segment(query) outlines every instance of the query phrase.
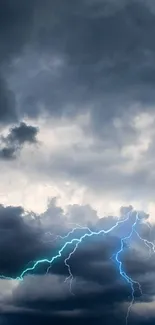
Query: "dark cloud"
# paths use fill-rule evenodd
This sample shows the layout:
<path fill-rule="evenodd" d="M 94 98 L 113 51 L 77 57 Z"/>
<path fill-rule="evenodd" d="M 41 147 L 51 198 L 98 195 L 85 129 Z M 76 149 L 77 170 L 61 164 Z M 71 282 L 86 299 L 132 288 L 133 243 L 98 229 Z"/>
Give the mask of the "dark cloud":
<path fill-rule="evenodd" d="M 26 310 L 27 317 L 36 317 L 40 314 L 43 318 L 67 320 L 83 321 L 91 317 L 99 320 L 100 323 L 106 316 L 107 324 L 111 321 L 119 324 L 123 324 L 127 307 L 123 307 L 124 303 L 128 302 L 131 289 L 129 285 L 123 281 L 119 273 L 118 265 L 111 258 L 113 253 L 120 249 L 120 232 L 105 236 L 100 236 L 85 240 L 78 248 L 75 254 L 70 258 L 70 266 L 75 278 L 73 282 L 73 290 L 75 296 L 70 295 L 68 285 L 64 283 L 65 277 L 68 276 L 68 271 L 64 263 L 64 259 L 68 256 L 68 250 L 64 251 L 63 258 L 55 262 L 50 269 L 48 275 L 39 275 L 39 273 L 43 274 L 47 268 L 47 264 L 42 268 L 37 268 L 35 277 L 31 275 L 25 277 L 23 281 L 14 289 L 12 295 L 0 299 L 0 307 L 3 315 L 9 318 L 7 311 L 9 311 L 9 316 L 13 310 L 12 320 L 19 317 L 18 310 L 22 321 Z M 0 205 L 0 252 L 1 256 L 0 267 L 0 273 L 10 276 L 14 276 L 18 275 L 30 260 L 35 260 L 41 257 L 52 257 L 63 243 L 53 241 L 46 243 L 42 241 L 45 230 L 50 229 L 52 233 L 53 222 L 51 218 L 44 226 L 43 215 L 39 217 L 32 213 L 26 213 L 22 207 L 5 207 Z M 139 280 L 145 295 L 141 298 L 136 286 L 136 302 L 150 302 L 153 300 L 154 262 L 154 258 L 149 260 L 140 254 L 138 249 L 135 245 L 129 249 L 124 247 L 124 253 L 120 255 L 124 265 L 124 269 L 135 281 Z M 60 221 L 64 213 L 62 209 L 56 206 L 56 202 L 54 199 L 49 206 L 48 213 L 56 213 Z M 139 318 L 132 313 L 130 319 L 134 324 L 138 324 Z M 113 222 L 114 218 L 109 216 L 109 226 Z M 126 208 L 122 208 L 121 211 L 129 211 L 131 207 Z M 125 230 L 129 233 L 130 226 Z M 148 250 L 145 257 L 148 257 Z M 62 225 L 60 225 L 60 234 L 61 230 Z M 75 236 L 79 236 L 77 232 Z"/>
<path fill-rule="evenodd" d="M 13 147 L 3 147 L 0 151 L 0 158 L 3 159 L 8 160 L 12 159 L 16 157 L 16 153 L 17 149 Z"/>
<path fill-rule="evenodd" d="M 115 132 L 112 122 L 114 118 L 118 117 L 123 119 L 124 127 L 128 128 L 127 135 L 132 137 L 133 130 L 129 124 L 127 117 L 130 118 L 141 110 L 149 110 L 149 108 L 154 102 L 154 41 L 155 17 L 153 12 L 143 2 L 137 1 L 124 1 L 123 5 L 116 5 L 111 1 L 107 12 L 108 5 L 107 1 L 100 1 L 95 4 L 94 2 L 80 1 L 76 4 L 67 1 L 64 6 L 63 1 L 53 2 L 46 1 L 44 8 L 36 10 L 33 39 L 31 45 L 31 49 L 41 52 L 41 56 L 44 60 L 45 53 L 54 59 L 56 58 L 60 59 L 59 64 L 52 65 L 48 64 L 48 69 L 40 71 L 32 78 L 25 83 L 25 89 L 21 103 L 21 107 L 29 115 L 36 115 L 42 112 L 40 103 L 44 103 L 44 110 L 48 110 L 53 116 L 68 116 L 89 110 L 92 117 L 92 126 L 94 126 L 96 131 L 108 133 L 109 129 L 106 125 L 109 123 Z M 137 103 L 143 106 L 141 107 L 136 106 Z"/>
<path fill-rule="evenodd" d="M 11 122 L 16 120 L 17 118 L 15 103 L 14 93 L 10 90 L 8 88 L 7 84 L 4 79 L 0 78 L 0 123 L 3 122 Z"/>
<path fill-rule="evenodd" d="M 18 275 L 24 265 L 40 256 L 47 256 L 51 257 L 51 253 L 55 248 L 62 244 L 55 240 L 59 234 L 64 235 L 70 230 L 75 227 L 74 212 L 74 205 L 72 215 L 66 215 L 61 207 L 57 205 L 56 199 L 54 197 L 49 203 L 46 211 L 42 215 L 37 215 L 32 212 L 27 212 L 21 207 L 4 206 L 0 204 L 0 251 L 2 255 L 0 266 L 0 274 L 7 273 L 10 277 L 12 272 Z M 82 208 L 79 205 L 79 220 L 76 219 L 76 222 L 80 222 L 81 218 L 82 210 L 87 211 L 88 206 Z M 80 228 L 75 235 L 79 237 L 81 233 Z M 88 210 L 91 211 L 91 206 Z"/>
<path fill-rule="evenodd" d="M 0 123 L 8 123 L 15 122 L 18 118 L 17 105 L 14 92 L 9 89 L 9 87 L 6 83 L 4 73 L 2 72 L 9 63 L 17 56 L 22 52 L 24 46 L 30 37 L 32 29 L 34 12 L 34 6 L 35 0 L 28 3 L 21 1 L 15 0 L 13 4 L 10 0 L 5 1 L 1 0 L 0 3 L 0 36 L 1 40 L 0 49 L 0 66 L 1 70 L 0 85 Z"/>
<path fill-rule="evenodd" d="M 44 6 L 39 0 L 28 3 L 20 2 L 16 0 L 13 6 L 9 0 L 3 4 L 1 24 L 2 46 L 5 52 L 3 60 L 8 52 L 11 58 L 21 53 L 23 46 L 27 45 L 31 50 L 35 51 L 37 60 L 47 57 L 60 60 L 46 70 L 36 73 L 34 77 L 27 79 L 24 84 L 24 90 L 19 107 L 20 112 L 34 117 L 46 110 L 55 116 L 71 115 L 90 110 L 92 118 L 92 125 L 98 131 L 108 133 L 107 122 L 113 127 L 113 132 L 117 133 L 112 123 L 113 119 L 117 117 L 123 118 L 124 126 L 127 130 L 126 135 L 132 138 L 133 129 L 127 119 L 140 110 L 148 110 L 150 105 L 154 104 L 154 41 L 155 16 L 153 11 L 144 2 L 136 1 L 119 1 L 117 5 L 112 1 L 104 1 L 90 2 L 81 0 L 76 4 L 67 0 L 64 5 L 63 1 L 52 2 L 45 0 Z M 141 108 L 133 104 L 141 103 Z M 40 103 L 45 104 L 42 110 Z"/>
<path fill-rule="evenodd" d="M 27 263 L 36 258 L 38 254 L 43 254 L 43 251 L 47 249 L 46 244 L 42 245 L 41 240 L 41 230 L 39 226 L 39 219 L 34 214 L 26 216 L 24 211 L 22 207 L 11 207 L 13 206 L 4 207 L 2 204 L 0 207 L 0 250 L 1 254 L 0 273 L 3 274 L 7 273 L 9 276 L 14 274 L 17 276 L 20 269 Z M 34 215 L 36 219 L 34 223 Z"/>
<path fill-rule="evenodd" d="M 12 1 L 8 0 L 8 1 L 1 0 L 0 3 L 1 8 L 0 15 L 0 33 L 2 42 L 0 48 L 0 58 L 5 61 L 11 58 L 17 54 L 18 55 L 21 51 L 27 40 L 30 38 L 31 28 L 33 24 L 34 10 L 35 0 L 26 3 L 22 0 L 23 1 L 15 0 L 13 4 Z"/>
<path fill-rule="evenodd" d="M 7 160 L 11 159 L 16 158 L 17 153 L 20 151 L 25 143 L 33 144 L 37 142 L 36 136 L 38 132 L 38 128 L 27 124 L 23 122 L 21 122 L 19 126 L 14 126 L 16 127 L 11 128 L 9 134 L 5 137 L 1 137 L 2 145 L 1 143 L 2 148 L 0 151 L 0 158 L 6 159 Z"/>

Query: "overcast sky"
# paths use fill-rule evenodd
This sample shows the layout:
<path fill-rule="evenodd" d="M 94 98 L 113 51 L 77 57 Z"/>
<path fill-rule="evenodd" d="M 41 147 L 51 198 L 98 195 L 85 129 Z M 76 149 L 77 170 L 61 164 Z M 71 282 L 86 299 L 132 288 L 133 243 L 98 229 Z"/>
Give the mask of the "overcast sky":
<path fill-rule="evenodd" d="M 0 257 L 0 273 L 9 277 L 16 278 L 29 263 L 39 258 L 53 256 L 61 243 L 48 234 L 65 234 L 73 223 L 92 227 L 96 229 L 113 224 L 116 216 L 121 216 L 132 208 L 145 211 L 152 226 L 151 238 L 155 238 L 154 222 L 155 208 L 155 28 L 155 0 L 0 0 Z M 66 322 L 68 324 L 82 325 L 86 322 L 100 324 L 124 325 L 126 308 L 130 300 L 130 287 L 120 279 L 118 270 L 110 258 L 120 243 L 121 230 L 104 240 L 102 236 L 81 246 L 71 263 L 75 277 L 73 284 L 75 296 L 70 294 L 69 287 L 64 281 L 67 274 L 63 259 L 53 265 L 46 276 L 47 264 L 34 275 L 27 275 L 21 283 L 15 280 L 0 280 L 0 324 L 13 325 L 33 323 L 46 324 Z M 154 257 L 148 258 L 146 247 L 140 245 L 139 241 L 133 239 L 133 245 L 124 256 L 126 268 L 136 281 L 140 281 L 144 294 L 142 299 L 137 295 L 129 320 L 129 325 L 151 325 L 155 323 L 155 296 Z M 149 228 L 139 230 L 150 238 Z"/>

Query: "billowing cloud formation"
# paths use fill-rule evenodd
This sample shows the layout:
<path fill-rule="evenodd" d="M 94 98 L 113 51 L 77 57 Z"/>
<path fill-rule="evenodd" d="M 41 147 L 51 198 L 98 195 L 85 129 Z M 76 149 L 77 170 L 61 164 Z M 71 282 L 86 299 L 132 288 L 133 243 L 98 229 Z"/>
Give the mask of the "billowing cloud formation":
<path fill-rule="evenodd" d="M 13 324 L 14 318 L 18 318 L 17 311 L 20 311 L 20 317 L 24 317 L 25 313 L 32 319 L 31 312 L 37 320 L 39 315 L 52 321 L 65 319 L 67 321 L 83 321 L 92 317 L 100 322 L 106 316 L 107 322 L 114 319 L 119 323 L 125 316 L 130 288 L 120 277 L 118 267 L 113 264 L 111 257 L 114 252 L 120 248 L 120 233 L 110 233 L 110 236 L 98 236 L 84 242 L 72 257 L 70 261 L 70 266 L 75 278 L 72 286 L 75 296 L 71 295 L 67 283 L 64 282 L 68 271 L 64 263 L 64 258 L 68 255 L 68 251 L 64 252 L 63 258 L 54 263 L 50 269 L 47 275 L 45 273 L 47 269 L 48 265 L 42 265 L 44 266 L 35 270 L 36 276 L 29 275 L 24 278 L 24 281 L 17 283 L 8 290 L 7 280 L 1 280 L 0 283 L 3 293 L 0 300 L 2 315 L 6 316 L 8 312 L 13 313 L 13 317 L 7 316 L 7 320 Z M 56 235 L 55 221 L 53 218 L 57 213 L 57 233 L 62 234 L 66 232 L 70 229 L 70 223 L 75 221 L 74 212 L 74 207 L 70 215 L 64 213 L 63 209 L 57 206 L 54 198 L 47 211 L 42 215 L 38 216 L 33 213 L 24 212 L 23 208 L 19 207 L 5 207 L 1 205 L 0 210 L 1 250 L 0 272 L 15 277 L 15 274 L 19 274 L 29 261 L 38 259 L 42 256 L 51 257 L 62 245 L 59 240 L 55 241 Z M 136 292 L 136 301 L 134 313 L 131 316 L 131 321 L 138 325 L 139 317 L 136 309 L 136 305 L 141 300 L 146 304 L 153 303 L 154 299 L 154 293 L 152 285 L 154 277 L 154 258 L 148 259 L 149 255 L 147 247 L 141 252 L 140 246 L 137 246 L 138 242 L 134 239 L 128 243 L 132 245 L 123 251 L 122 258 L 124 267 L 130 276 L 136 281 L 140 281 L 144 295 L 142 298 Z M 79 222 L 81 218 L 82 210 L 86 212 L 86 207 L 76 206 L 75 217 L 79 207 Z M 116 218 L 110 216 L 106 221 L 110 226 L 116 222 Z M 47 229 L 51 231 L 51 235 L 47 238 L 46 233 Z M 120 209 L 126 213 L 132 207 Z M 62 227 L 61 219 L 63 214 L 65 221 Z M 92 228 L 98 227 L 95 219 Z M 149 238 L 149 232 L 145 232 L 145 238 Z M 144 212 L 140 212 L 140 216 L 145 217 Z M 49 214 L 48 225 L 46 215 Z M 152 228 L 152 235 L 154 235 L 154 228 Z M 88 214 L 92 211 L 90 206 Z M 68 210 L 71 211 L 71 205 Z M 150 313 L 146 311 L 146 315 Z"/>

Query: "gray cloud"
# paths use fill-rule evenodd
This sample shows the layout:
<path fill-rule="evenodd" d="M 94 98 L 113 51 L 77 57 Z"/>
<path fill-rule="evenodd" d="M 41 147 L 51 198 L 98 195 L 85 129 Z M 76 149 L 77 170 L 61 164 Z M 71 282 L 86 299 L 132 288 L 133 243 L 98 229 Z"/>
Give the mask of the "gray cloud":
<path fill-rule="evenodd" d="M 0 122 L 9 122 L 16 121 L 17 117 L 16 112 L 15 102 L 14 93 L 10 90 L 8 88 L 7 84 L 4 79 L 0 78 Z"/>
<path fill-rule="evenodd" d="M 31 3 L 26 3 L 22 1 L 15 0 L 13 4 L 10 0 L 6 1 L 1 0 L 0 3 L 1 10 L 0 11 L 0 36 L 1 40 L 0 49 L 0 66 L 1 70 L 0 83 L 0 124 L 16 122 L 18 118 L 17 104 L 14 92 L 10 90 L 5 80 L 4 71 L 6 67 L 16 56 L 20 55 L 26 43 L 30 37 L 31 32 L 33 24 L 34 8 L 35 1 L 31 1 Z"/>
<path fill-rule="evenodd" d="M 67 0 L 64 7 L 63 1 L 55 2 L 46 1 L 43 7 L 40 1 L 26 5 L 25 14 L 20 6 L 18 13 L 24 16 L 24 29 L 26 37 L 19 41 L 18 59 L 8 67 L 3 70 L 9 81 L 9 85 L 18 98 L 18 112 L 21 118 L 25 116 L 33 117 L 48 114 L 57 118 L 64 116 L 70 118 L 81 113 L 90 113 L 90 124 L 83 130 L 87 136 L 93 135 L 96 142 L 91 154 L 94 156 L 94 151 L 104 151 L 104 157 L 102 161 L 97 157 L 96 161 L 88 162 L 84 158 L 84 162 L 74 161 L 69 157 L 78 153 L 82 157 L 83 153 L 82 148 L 73 148 L 71 152 L 61 152 L 52 161 L 53 166 L 42 166 L 43 170 L 65 175 L 78 182 L 92 188 L 103 188 L 103 182 L 107 192 L 116 192 L 119 183 L 119 196 L 123 195 L 128 201 L 135 197 L 133 187 L 138 186 L 136 193 L 137 198 L 148 196 L 154 197 L 154 179 L 151 170 L 146 163 L 131 174 L 125 173 L 123 164 L 128 159 L 121 156 L 121 150 L 123 146 L 135 143 L 140 131 L 133 126 L 133 118 L 140 112 L 154 113 L 154 40 L 155 17 L 152 2 L 136 1 L 119 1 L 116 5 L 115 1 L 89 1 L 79 1 L 76 5 Z M 8 157 L 12 156 L 12 149 L 3 149 L 2 156 Z M 106 148 L 111 148 L 113 155 L 110 161 L 106 158 Z M 142 158 L 147 160 L 148 152 L 145 152 Z M 10 49 L 11 58 L 16 56 Z M 151 167 L 155 164 L 152 156 Z M 118 170 L 119 165 L 123 166 L 122 170 Z M 98 135 L 102 143 L 98 144 Z M 20 24 L 20 17 L 16 20 Z M 25 51 L 21 51 L 25 45 Z"/>
<path fill-rule="evenodd" d="M 16 142 L 20 144 L 22 144 L 26 142 L 31 143 L 35 143 L 36 141 L 36 137 L 38 130 L 36 127 L 29 125 L 23 122 L 21 122 L 20 125 L 15 127 L 11 129 L 9 134 L 5 140 L 7 141 L 5 142 L 12 142 L 10 143 Z"/>
<path fill-rule="evenodd" d="M 18 152 L 20 151 L 25 143 L 34 144 L 37 142 L 36 136 L 38 132 L 38 128 L 27 124 L 23 122 L 21 122 L 19 126 L 12 127 L 10 130 L 9 134 L 5 137 L 1 137 L 1 139 L 2 145 L 1 143 L 2 148 L 0 151 L 0 157 L 7 160 L 8 159 L 12 159 L 16 157 Z"/>
<path fill-rule="evenodd" d="M 128 124 L 127 118 L 139 111 L 138 107 L 133 106 L 134 102 L 142 105 L 141 110 L 147 110 L 154 102 L 154 51 L 153 32 L 155 25 L 154 14 L 144 2 L 136 1 L 119 1 L 117 5 L 112 1 L 99 1 L 95 2 L 80 1 L 75 5 L 68 1 L 63 5 L 62 1 L 57 2 L 46 1 L 44 7 L 38 1 L 22 6 L 16 1 L 13 8 L 6 4 L 5 16 L 7 21 L 12 13 L 16 12 L 17 18 L 11 20 L 10 28 L 5 30 L 5 23 L 1 32 L 6 36 L 7 32 L 12 41 L 7 43 L 5 36 L 6 49 L 10 45 L 9 53 L 13 55 L 15 47 L 18 51 L 26 44 L 35 51 L 41 50 L 41 58 L 47 55 L 60 58 L 61 64 L 57 66 L 55 75 L 53 66 L 47 70 L 38 72 L 35 77 L 27 79 L 24 84 L 24 90 L 19 107 L 22 115 L 22 110 L 30 116 L 42 113 L 40 103 L 44 104 L 44 109 L 56 116 L 64 115 L 71 116 L 89 108 L 92 118 L 92 126 L 95 127 L 95 132 L 107 133 L 106 124 L 112 122 L 115 117 L 124 118 L 124 126 L 128 127 L 129 137 L 132 131 Z M 13 48 L 14 41 L 17 30 L 20 32 Z M 111 131 L 115 132 L 114 127 Z"/>
<path fill-rule="evenodd" d="M 97 2 L 96 7 L 99 12 L 106 12 L 106 15 L 98 16 L 92 16 L 94 12 L 94 2 L 80 1 L 74 6 L 69 0 L 64 5 L 59 1 L 59 6 L 55 3 L 51 3 L 47 1 L 46 5 L 41 13 L 37 10 L 33 38 L 33 40 L 39 47 L 42 52 L 42 58 L 46 52 L 49 56 L 61 58 L 62 64 L 56 68 L 57 74 L 53 74 L 54 70 L 52 66 L 47 70 L 38 72 L 36 76 L 25 83 L 25 93 L 22 99 L 21 106 L 30 115 L 41 113 L 39 102 L 44 103 L 44 109 L 48 110 L 52 115 L 60 116 L 77 114 L 82 110 L 89 108 L 91 112 L 93 125 L 96 131 L 103 130 L 103 126 L 112 121 L 116 117 L 124 117 L 127 124 L 126 117 L 135 114 L 135 110 L 139 111 L 138 107 L 131 107 L 135 103 L 139 103 L 142 105 L 141 110 L 149 110 L 148 105 L 154 104 L 154 67 L 154 51 L 153 32 L 155 25 L 155 20 L 154 15 L 145 4 L 138 1 L 126 2 L 118 8 L 108 14 L 106 10 L 107 2 L 103 1 Z M 115 3 L 110 1 L 110 8 L 116 7 Z M 51 20 L 51 11 L 54 18 Z M 33 48 L 33 42 L 31 48 Z"/>

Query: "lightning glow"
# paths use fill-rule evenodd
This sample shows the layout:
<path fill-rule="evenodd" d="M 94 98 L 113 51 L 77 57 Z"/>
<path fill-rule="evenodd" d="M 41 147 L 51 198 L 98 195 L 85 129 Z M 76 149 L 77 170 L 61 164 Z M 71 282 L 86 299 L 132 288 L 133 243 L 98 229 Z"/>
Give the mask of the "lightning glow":
<path fill-rule="evenodd" d="M 31 267 L 26 267 L 22 272 L 15 280 L 22 281 L 24 277 L 27 274 L 34 271 L 40 264 L 48 264 L 47 274 L 52 265 L 57 259 L 61 258 L 66 249 L 71 246 L 75 247 L 70 251 L 68 255 L 64 260 L 64 262 L 68 270 L 68 276 L 64 282 L 70 281 L 70 291 L 73 295 L 72 288 L 73 276 L 69 262 L 70 258 L 74 255 L 80 244 L 87 238 L 94 236 L 98 236 L 102 234 L 104 235 L 112 233 L 113 231 L 121 225 L 126 223 L 128 221 L 132 221 L 128 218 L 136 211 L 131 210 L 124 219 L 119 219 L 112 227 L 107 230 L 102 229 L 98 231 L 93 231 L 88 227 L 84 227 L 77 225 L 64 236 L 57 235 L 56 238 L 61 240 L 65 242 L 59 250 L 57 254 L 50 259 L 46 258 L 40 259 L 33 263 Z M 128 233 L 126 236 L 120 238 L 120 248 L 113 256 L 118 267 L 120 275 L 130 286 L 131 290 L 131 300 L 127 311 L 126 320 L 127 325 L 129 314 L 135 299 L 135 289 L 137 286 L 141 296 L 142 295 L 142 291 L 140 283 L 132 279 L 125 271 L 123 267 L 123 263 L 121 260 L 121 254 L 123 253 L 124 247 L 125 242 L 131 239 L 134 233 L 138 238 L 141 241 L 146 245 L 150 252 L 153 251 L 155 254 L 155 245 L 153 242 L 149 241 L 141 236 L 136 228 L 138 224 L 140 224 L 142 220 L 139 217 L 137 212 L 131 225 L 129 226 Z M 5 276 L 6 275 L 1 275 L 0 278 L 8 280 L 13 280 L 13 278 Z M 85 233 L 79 237 L 77 234 L 77 232 L 79 229 Z M 49 231 L 47 235 L 54 236 Z M 72 234 L 75 238 L 70 238 Z"/>

